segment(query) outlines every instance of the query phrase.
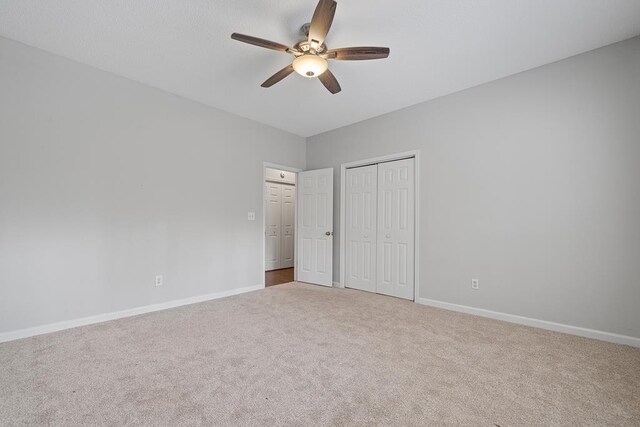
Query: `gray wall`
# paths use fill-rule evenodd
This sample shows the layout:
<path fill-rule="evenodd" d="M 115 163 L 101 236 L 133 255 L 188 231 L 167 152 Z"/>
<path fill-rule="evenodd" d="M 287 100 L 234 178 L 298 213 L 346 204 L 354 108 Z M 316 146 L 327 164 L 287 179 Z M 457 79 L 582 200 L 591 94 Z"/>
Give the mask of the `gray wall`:
<path fill-rule="evenodd" d="M 307 140 L 307 168 L 335 167 L 335 223 L 339 223 L 339 164 L 419 148 L 421 155 L 420 206 L 420 297 L 621 334 L 640 337 L 640 37 L 614 45 L 314 137 Z M 334 241 L 334 280 L 339 280 L 339 238 Z M 471 290 L 470 279 L 480 278 L 480 291 Z"/>
<path fill-rule="evenodd" d="M 262 161 L 305 167 L 304 139 L 2 38 L 0 38 L 0 332 L 258 284 L 261 280 L 262 223 L 246 221 L 247 210 L 261 218 Z M 640 337 L 640 38 L 635 38 L 612 46 L 321 135 L 307 139 L 307 168 L 336 167 L 335 232 L 339 238 L 339 165 L 344 162 L 415 149 L 421 150 L 420 297 Z M 336 237 L 334 280 L 338 280 L 339 250 Z M 154 275 L 164 274 L 164 287 L 153 287 Z M 480 278 L 480 291 L 470 290 L 470 278 Z"/>
<path fill-rule="evenodd" d="M 172 300 L 261 284 L 262 271 L 262 161 L 305 167 L 305 139 L 1 38 L 0 39 L 0 332 Z M 154 288 L 155 274 L 164 274 L 164 287 Z M 258 221 L 247 222 L 247 211 L 256 211 Z"/>

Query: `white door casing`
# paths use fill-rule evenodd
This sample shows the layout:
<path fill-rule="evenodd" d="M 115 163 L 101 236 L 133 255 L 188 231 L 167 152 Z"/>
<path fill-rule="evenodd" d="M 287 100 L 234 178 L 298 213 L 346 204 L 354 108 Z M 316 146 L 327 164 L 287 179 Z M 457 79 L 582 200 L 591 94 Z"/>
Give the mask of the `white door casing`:
<path fill-rule="evenodd" d="M 413 300 L 414 296 L 414 246 L 415 236 L 414 232 L 415 200 L 414 158 L 378 164 L 378 233 L 377 256 L 377 293 Z"/>
<path fill-rule="evenodd" d="M 298 209 L 297 246 L 297 280 L 310 283 L 327 286 L 332 286 L 333 208 L 333 168 L 316 170 L 298 173 L 298 192 L 297 205 Z"/>
<path fill-rule="evenodd" d="M 376 292 L 376 255 L 377 233 L 377 197 L 378 165 L 365 166 L 346 170 L 346 221 L 344 235 L 346 240 L 345 277 L 345 286 L 351 288 L 374 292 Z"/>
<path fill-rule="evenodd" d="M 281 200 L 281 184 L 269 182 L 265 183 L 266 191 L 265 238 L 265 270 L 267 271 L 280 268 L 281 258 L 281 213 L 282 209 Z"/>

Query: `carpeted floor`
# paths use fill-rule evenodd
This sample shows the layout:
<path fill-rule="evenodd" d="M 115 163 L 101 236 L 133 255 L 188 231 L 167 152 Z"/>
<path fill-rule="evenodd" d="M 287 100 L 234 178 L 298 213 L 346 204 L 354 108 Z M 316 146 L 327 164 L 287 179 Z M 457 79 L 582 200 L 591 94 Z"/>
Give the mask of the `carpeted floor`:
<path fill-rule="evenodd" d="M 640 425 L 640 349 L 539 330 L 418 305 L 411 302 L 362 292 L 299 284 L 286 284 L 242 295 L 6 343 L 0 345 L 0 425 L 247 425 L 370 424 L 389 425 L 446 424 L 479 426 L 542 425 Z"/>

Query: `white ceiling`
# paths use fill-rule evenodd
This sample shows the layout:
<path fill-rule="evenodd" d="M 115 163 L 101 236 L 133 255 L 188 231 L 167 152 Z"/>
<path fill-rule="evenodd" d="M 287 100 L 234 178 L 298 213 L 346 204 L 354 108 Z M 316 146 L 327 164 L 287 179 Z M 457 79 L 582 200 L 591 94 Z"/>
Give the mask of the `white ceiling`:
<path fill-rule="evenodd" d="M 332 96 L 316 79 L 310 80 L 294 74 L 268 90 L 259 86 L 264 80 L 292 60 L 289 55 L 244 44 L 230 39 L 230 34 L 235 31 L 287 44 L 298 42 L 298 27 L 310 19 L 317 0 L 4 0 L 0 4 L 0 35 L 43 49 L 152 86 L 304 136 L 310 136 L 574 55 L 640 34 L 640 0 L 634 0 L 339 0 L 333 27 L 326 41 L 328 47 L 367 46 L 389 46 L 392 54 L 385 60 L 355 62 L 334 60 L 329 65 L 343 88 L 341 93 Z"/>

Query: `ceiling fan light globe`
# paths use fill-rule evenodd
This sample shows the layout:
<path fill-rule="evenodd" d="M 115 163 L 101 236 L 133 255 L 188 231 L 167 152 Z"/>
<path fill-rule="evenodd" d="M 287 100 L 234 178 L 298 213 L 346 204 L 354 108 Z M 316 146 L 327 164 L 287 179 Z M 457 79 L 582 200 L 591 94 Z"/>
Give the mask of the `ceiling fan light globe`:
<path fill-rule="evenodd" d="M 320 75 L 325 72 L 328 68 L 328 64 L 325 59 L 313 54 L 305 54 L 294 59 L 292 64 L 295 71 L 304 77 L 311 78 L 316 77 Z"/>

